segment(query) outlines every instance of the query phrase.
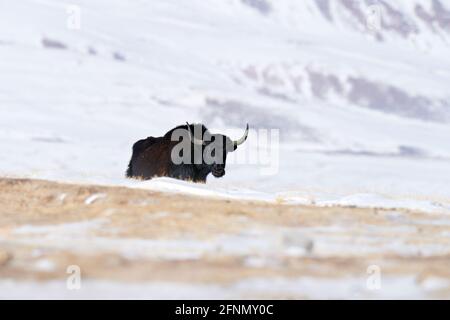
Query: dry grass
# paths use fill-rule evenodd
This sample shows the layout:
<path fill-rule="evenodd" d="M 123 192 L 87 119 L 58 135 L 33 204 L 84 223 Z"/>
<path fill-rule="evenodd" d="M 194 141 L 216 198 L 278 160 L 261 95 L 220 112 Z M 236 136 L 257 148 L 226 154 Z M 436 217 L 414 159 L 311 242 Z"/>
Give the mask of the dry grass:
<path fill-rule="evenodd" d="M 450 237 L 450 224 L 432 223 L 448 217 L 404 210 L 364 209 L 359 208 L 298 206 L 260 202 L 213 199 L 117 187 L 84 186 L 25 179 L 0 179 L 0 278 L 41 281 L 67 278 L 66 267 L 75 264 L 82 268 L 84 278 L 132 282 L 168 281 L 172 282 L 212 284 L 229 284 L 243 279 L 280 277 L 287 278 L 309 277 L 324 279 L 330 278 L 365 277 L 367 265 L 378 264 L 386 276 L 414 276 L 418 284 L 432 277 L 450 279 Z M 141 241 L 170 242 L 182 244 L 180 249 L 171 245 L 135 252 L 133 243 Z M 192 248 L 198 255 L 192 258 L 190 246 L 183 247 L 183 241 L 195 241 L 205 246 L 216 244 L 212 249 Z M 225 249 L 228 239 L 242 239 L 243 251 Z M 252 251 L 244 241 L 256 239 L 269 243 L 269 248 L 257 247 Z M 66 223 L 98 222 L 98 226 L 72 230 Z M 450 287 L 433 294 L 438 297 L 449 297 Z M 404 252 L 396 251 L 392 242 L 410 248 Z M 41 260 L 51 261 L 52 268 L 38 267 Z M 344 249 L 329 250 L 337 244 Z M 291 247 L 298 249 L 295 254 L 289 253 Z M 252 259 L 259 261 L 257 267 L 251 263 Z M 130 241 L 124 246 L 120 240 Z M 91 196 L 92 204 L 85 203 Z M 36 229 L 39 225 L 45 229 Z M 58 229 L 58 225 L 66 226 Z M 406 226 L 411 229 L 402 230 Z"/>

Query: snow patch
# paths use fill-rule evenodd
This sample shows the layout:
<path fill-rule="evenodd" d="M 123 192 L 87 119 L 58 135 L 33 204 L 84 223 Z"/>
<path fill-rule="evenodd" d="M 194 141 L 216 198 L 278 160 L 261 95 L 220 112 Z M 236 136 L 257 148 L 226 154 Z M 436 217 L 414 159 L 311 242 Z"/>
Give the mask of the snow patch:
<path fill-rule="evenodd" d="M 103 193 L 97 193 L 92 195 L 87 198 L 86 197 L 85 204 L 88 205 L 89 205 L 95 202 L 100 199 L 106 198 L 107 195 Z"/>

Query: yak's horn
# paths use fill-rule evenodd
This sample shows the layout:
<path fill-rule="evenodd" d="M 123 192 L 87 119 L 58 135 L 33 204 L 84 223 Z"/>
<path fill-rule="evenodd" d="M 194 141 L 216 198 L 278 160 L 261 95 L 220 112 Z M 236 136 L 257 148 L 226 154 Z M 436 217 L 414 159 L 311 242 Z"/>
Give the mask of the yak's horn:
<path fill-rule="evenodd" d="M 187 126 L 188 134 L 189 132 L 189 137 L 192 142 L 197 145 L 203 145 L 203 140 L 195 138 L 195 137 L 191 132 L 190 128 L 190 124 L 187 122 L 186 121 Z"/>
<path fill-rule="evenodd" d="M 234 141 L 234 144 L 236 147 L 244 143 L 247 139 L 249 132 L 249 125 L 247 124 L 245 132 L 243 136 L 238 140 Z"/>

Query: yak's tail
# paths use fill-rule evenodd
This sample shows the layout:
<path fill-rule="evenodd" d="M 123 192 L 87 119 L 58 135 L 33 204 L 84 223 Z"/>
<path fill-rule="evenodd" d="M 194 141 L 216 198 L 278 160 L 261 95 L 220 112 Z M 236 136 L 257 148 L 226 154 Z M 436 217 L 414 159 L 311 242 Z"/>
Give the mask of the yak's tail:
<path fill-rule="evenodd" d="M 132 156 L 129 162 L 128 167 L 126 171 L 126 177 L 131 178 L 133 177 L 132 164 L 133 160 L 143 151 L 155 142 L 156 139 L 153 137 L 148 137 L 148 138 L 140 140 L 135 143 L 132 148 Z"/>

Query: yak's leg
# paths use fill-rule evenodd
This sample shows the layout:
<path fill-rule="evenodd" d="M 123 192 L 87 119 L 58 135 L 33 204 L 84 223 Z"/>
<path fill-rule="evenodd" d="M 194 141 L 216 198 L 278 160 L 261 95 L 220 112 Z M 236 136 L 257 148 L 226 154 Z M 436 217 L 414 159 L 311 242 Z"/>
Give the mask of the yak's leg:
<path fill-rule="evenodd" d="M 189 165 L 174 165 L 170 170 L 170 174 L 169 176 L 176 179 L 190 181 L 195 181 L 195 175 L 193 167 Z"/>

